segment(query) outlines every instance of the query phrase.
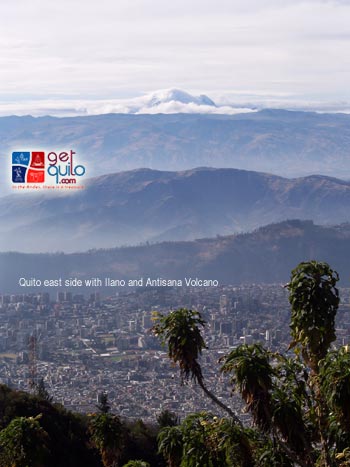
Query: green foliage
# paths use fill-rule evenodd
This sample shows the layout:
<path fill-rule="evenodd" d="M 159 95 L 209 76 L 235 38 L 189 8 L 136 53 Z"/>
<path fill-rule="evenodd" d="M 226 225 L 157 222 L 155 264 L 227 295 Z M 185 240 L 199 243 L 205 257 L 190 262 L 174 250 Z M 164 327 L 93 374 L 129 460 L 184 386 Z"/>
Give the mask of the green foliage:
<path fill-rule="evenodd" d="M 89 445 L 89 438 L 87 432 L 87 422 L 86 417 L 68 411 L 58 404 L 53 404 L 42 398 L 24 392 L 12 390 L 4 385 L 0 385 L 0 430 L 7 427 L 15 417 L 35 418 L 38 414 L 42 414 L 40 421 L 41 427 L 48 433 L 49 439 L 49 450 L 51 454 L 47 463 L 51 467 L 75 467 L 78 465 L 84 465 L 84 467 L 100 467 L 100 462 L 94 451 Z"/>
<path fill-rule="evenodd" d="M 205 322 L 198 311 L 181 308 L 166 315 L 156 312 L 154 314 L 154 318 L 155 323 L 152 330 L 155 335 L 160 337 L 163 345 L 167 344 L 169 357 L 174 363 L 179 364 L 182 380 L 186 380 L 190 377 L 196 381 L 202 380 L 202 374 L 200 365 L 198 359 L 206 346 L 199 328 L 204 326 Z"/>
<path fill-rule="evenodd" d="M 178 467 L 181 462 L 183 451 L 183 434 L 181 428 L 177 426 L 170 426 L 162 428 L 158 435 L 158 451 L 165 458 L 168 463 L 169 467 Z"/>
<path fill-rule="evenodd" d="M 276 445 L 271 439 L 265 438 L 260 449 L 257 449 L 256 456 L 256 465 L 260 467 L 294 467 L 295 463 L 288 457 L 285 452 Z"/>
<path fill-rule="evenodd" d="M 201 412 L 187 417 L 182 424 L 183 444 L 183 455 L 181 463 L 181 467 L 226 467 L 226 460 L 225 449 L 220 439 L 220 430 L 218 430 L 218 419 L 211 414 L 205 412 Z"/>
<path fill-rule="evenodd" d="M 334 414 L 343 427 L 350 430 L 350 354 L 347 348 L 342 348 L 340 349 L 329 353 L 320 366 L 320 375 L 321 389 L 333 414 Z"/>
<path fill-rule="evenodd" d="M 266 434 L 265 443 L 262 448 L 251 448 L 262 453 L 260 462 L 264 465 L 278 465 L 283 461 L 282 465 L 288 465 L 293 461 L 309 458 L 310 444 L 310 439 L 304 414 L 304 409 L 307 404 L 308 398 L 305 379 L 306 375 L 298 361 L 292 361 L 277 354 L 271 353 L 258 344 L 252 345 L 241 345 L 229 353 L 223 360 L 224 362 L 220 371 L 231 374 L 231 381 L 236 391 L 240 393 L 246 405 L 246 411 L 250 412 L 254 423 L 261 431 L 261 435 Z M 275 443 L 271 445 L 269 439 L 274 439 Z M 254 455 L 260 459 L 260 455 Z"/>
<path fill-rule="evenodd" d="M 193 381 L 198 383 L 209 398 L 222 409 L 226 411 L 238 424 L 241 424 L 240 420 L 232 410 L 223 403 L 208 389 L 204 383 L 201 367 L 198 360 L 202 352 L 206 347 L 200 328 L 204 327 L 205 323 L 199 312 L 182 308 L 172 312 L 165 316 L 158 312 L 154 312 L 154 318 L 155 324 L 152 329 L 153 333 L 160 338 L 163 345 L 168 344 L 168 356 L 175 364 L 179 364 L 181 377 L 181 381 L 187 380 L 191 377 Z"/>
<path fill-rule="evenodd" d="M 328 429 L 330 441 L 335 443 L 334 451 L 340 453 L 345 451 L 344 455 L 341 456 L 343 464 L 347 458 L 350 466 L 350 407 L 349 403 L 350 399 L 350 355 L 347 348 L 342 348 L 336 351 L 330 352 L 320 365 L 320 386 L 321 392 L 326 402 L 329 412 L 328 425 Z"/>
<path fill-rule="evenodd" d="M 115 466 L 120 456 L 123 445 L 123 429 L 121 421 L 117 416 L 104 413 L 99 413 L 101 414 L 92 415 L 89 426 L 89 430 L 91 434 L 91 438 L 94 444 L 100 452 L 103 464 L 106 467 L 111 467 Z"/>
<path fill-rule="evenodd" d="M 258 344 L 238 346 L 222 359 L 222 372 L 230 375 L 233 390 L 241 394 L 247 412 L 251 415 L 254 429 L 245 428 L 235 419 L 235 414 L 211 393 L 204 384 L 199 360 L 202 350 L 206 348 L 201 332 L 205 322 L 197 311 L 182 309 L 174 311 L 166 316 L 156 313 L 153 330 L 168 347 L 169 358 L 180 367 L 182 381 L 192 378 L 214 402 L 229 413 L 230 418 L 221 418 L 206 412 L 189 415 L 180 425 L 176 415 L 166 410 L 157 416 L 158 426 L 147 426 L 140 420 L 123 424 L 118 417 L 110 414 L 107 394 L 100 396 L 99 412 L 89 418 L 70 413 L 58 405 L 51 404 L 44 385 L 38 386 L 35 396 L 13 391 L 0 384 L 0 467 L 77 467 L 100 467 L 102 460 L 104 467 L 147 467 L 151 466 L 163 467 L 164 461 L 171 467 L 335 467 L 350 467 L 350 353 L 346 347 L 330 352 L 330 345 L 335 338 L 334 322 L 339 300 L 336 284 L 339 276 L 327 264 L 312 261 L 300 265 L 292 271 L 290 289 L 292 345 L 297 351 L 293 357 L 270 352 Z"/>
<path fill-rule="evenodd" d="M 158 466 L 159 462 L 159 456 L 157 456 L 157 443 L 158 427 L 154 425 L 147 425 L 140 420 L 138 420 L 131 422 L 125 422 L 124 431 L 125 440 L 124 447 L 120 461 L 121 464 L 125 463 L 131 459 L 142 459 L 147 462 L 152 466 Z"/>
<path fill-rule="evenodd" d="M 272 387 L 272 380 L 273 370 L 269 360 L 269 353 L 258 343 L 253 345 L 242 345 L 233 350 L 224 358 L 224 362 L 221 368 L 222 373 L 231 373 L 231 381 L 241 395 L 246 404 L 246 408 L 252 414 L 254 422 L 263 430 L 268 430 L 270 426 L 272 413 L 271 412 L 270 391 Z"/>
<path fill-rule="evenodd" d="M 249 438 L 251 434 L 249 431 L 236 424 L 232 419 L 220 418 L 215 417 L 214 420 L 213 428 L 217 433 L 218 448 L 223 450 L 225 454 L 226 465 L 232 467 L 250 467 L 254 465 L 252 445 Z"/>
<path fill-rule="evenodd" d="M 311 261 L 300 264 L 293 270 L 288 288 L 290 292 L 292 348 L 296 347 L 296 356 L 292 358 L 268 351 L 258 344 L 234 348 L 223 360 L 221 371 L 230 375 L 233 389 L 241 394 L 247 412 L 251 414 L 253 423 L 260 431 L 248 431 L 234 421 L 236 416 L 232 413 L 232 420 L 214 418 L 209 414 L 202 413 L 187 417 L 178 428 L 162 430 L 159 438 L 160 448 L 170 466 L 179 466 L 179 451 L 182 445 L 181 467 L 253 466 L 295 466 L 310 467 L 316 465 L 330 467 L 348 463 L 350 444 L 350 354 L 345 350 L 329 352 L 330 345 L 335 339 L 335 318 L 339 302 L 337 286 L 338 275 L 327 263 Z M 182 379 L 187 379 L 191 376 L 221 408 L 226 408 L 204 385 L 198 358 L 205 345 L 199 330 L 205 324 L 199 314 L 190 310 L 181 309 L 166 316 L 157 313 L 154 332 L 161 337 L 163 344 L 168 343 L 169 358 L 180 365 Z M 176 460 L 171 464 L 171 443 L 178 448 Z"/>
<path fill-rule="evenodd" d="M 291 322 L 290 326 L 293 339 L 291 346 L 300 345 L 302 349 L 302 355 L 306 364 L 310 366 L 313 372 L 318 372 L 318 362 L 325 357 L 330 345 L 335 339 L 335 318 L 339 303 L 339 297 L 338 290 L 335 286 L 339 278 L 338 274 L 330 268 L 327 263 L 314 261 L 300 263 L 292 272 L 291 278 L 288 288 L 290 292 L 289 298 L 292 309 Z"/>
<path fill-rule="evenodd" d="M 40 416 L 34 418 L 18 417 L 13 419 L 7 427 L 0 432 L 0 467 L 7 467 L 11 465 L 11 467 L 45 467 L 49 452 L 49 441 L 47 432 L 41 427 L 39 422 Z"/>
<path fill-rule="evenodd" d="M 150 464 L 147 462 L 140 460 L 129 460 L 126 465 L 125 463 L 123 467 L 150 467 Z"/>
<path fill-rule="evenodd" d="M 195 467 L 199 466 L 208 467 L 250 467 L 254 464 L 250 445 L 247 433 L 230 419 L 220 418 L 207 412 L 201 412 L 187 416 L 180 426 L 163 428 L 158 435 L 158 447 L 159 451 L 167 461 L 169 467 Z"/>

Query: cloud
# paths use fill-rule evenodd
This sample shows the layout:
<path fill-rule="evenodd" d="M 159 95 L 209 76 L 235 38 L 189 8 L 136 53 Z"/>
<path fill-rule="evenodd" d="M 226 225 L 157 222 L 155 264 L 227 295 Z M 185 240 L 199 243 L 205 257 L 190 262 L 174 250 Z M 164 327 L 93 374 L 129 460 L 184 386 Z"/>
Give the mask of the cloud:
<path fill-rule="evenodd" d="M 350 2 L 314 0 L 247 0 L 243 1 L 221 0 L 200 0 L 171 2 L 142 0 L 85 0 L 50 2 L 43 0 L 14 0 L 0 4 L 0 100 L 17 102 L 42 99 L 107 100 L 138 95 L 152 90 L 177 86 L 195 92 L 203 90 L 208 93 L 253 90 L 256 94 L 263 92 L 273 95 L 284 93 L 322 100 L 349 99 L 350 64 L 346 54 L 350 47 L 348 32 L 350 13 Z"/>
<path fill-rule="evenodd" d="M 215 105 L 208 105 L 198 102 L 201 98 L 184 93 L 189 97 L 189 102 L 166 97 L 170 90 L 161 90 L 138 97 L 126 99 L 96 99 L 92 100 L 60 99 L 27 100 L 19 103 L 15 102 L 6 102 L 0 103 L 0 116 L 15 115 L 31 115 L 37 117 L 49 115 L 59 117 L 83 116 L 113 113 L 130 114 L 172 114 L 176 113 L 209 114 L 220 114 L 231 115 L 254 112 L 262 109 L 269 108 L 322 112 L 337 112 L 350 113 L 350 104 L 347 100 L 330 101 L 326 102 L 322 101 L 302 99 L 292 95 L 282 93 L 274 95 L 262 92 L 255 94 L 251 92 L 242 93 L 234 92 L 223 95 L 218 93 L 211 97 L 215 100 Z"/>
<path fill-rule="evenodd" d="M 201 99 L 209 99 L 204 96 L 196 97 L 175 89 L 175 93 L 180 93 L 179 100 L 167 94 L 174 92 L 174 90 L 162 90 L 139 97 L 128 99 L 92 100 L 76 100 L 72 99 L 64 100 L 50 100 L 28 101 L 20 103 L 0 103 L 0 115 L 24 115 L 41 116 L 48 115 L 61 117 L 63 116 L 94 115 L 110 113 L 137 114 L 155 114 L 162 113 L 167 114 L 180 113 L 226 114 L 231 115 L 239 113 L 251 112 L 255 109 L 226 105 L 207 105 L 200 102 Z"/>

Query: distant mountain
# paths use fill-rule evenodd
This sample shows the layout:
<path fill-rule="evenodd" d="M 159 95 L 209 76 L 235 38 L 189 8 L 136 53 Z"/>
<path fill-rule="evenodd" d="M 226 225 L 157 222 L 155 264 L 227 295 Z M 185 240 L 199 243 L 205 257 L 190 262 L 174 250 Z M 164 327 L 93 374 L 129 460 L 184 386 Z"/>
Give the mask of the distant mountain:
<path fill-rule="evenodd" d="M 28 252 L 57 251 L 81 251 L 93 248 L 110 247 L 168 240 L 188 240 L 247 231 L 263 225 L 292 218 L 311 219 L 320 224 L 333 224 L 350 221 L 350 182 L 322 176 L 315 176 L 293 179 L 288 179 L 263 173 L 230 169 L 199 168 L 180 172 L 166 172 L 142 169 L 102 176 L 92 179 L 85 190 L 73 194 L 50 197 L 46 191 L 43 195 L 23 193 L 0 198 L 0 251 L 14 250 Z"/>
<path fill-rule="evenodd" d="M 19 288 L 18 283 L 20 278 L 52 279 L 87 278 L 138 279 L 143 277 L 145 283 L 146 277 L 170 279 L 198 278 L 218 280 L 220 284 L 261 283 L 283 283 L 287 281 L 291 271 L 300 261 L 314 259 L 321 261 L 328 261 L 340 274 L 343 284 L 347 286 L 350 273 L 349 253 L 350 249 L 350 224 L 331 227 L 318 226 L 309 221 L 292 220 L 260 228 L 252 233 L 186 242 L 168 242 L 127 248 L 96 250 L 85 253 L 66 254 L 34 254 L 0 253 L 0 293 L 6 293 L 36 291 L 48 291 L 52 294 L 57 293 L 58 288 Z M 108 292 L 112 295 L 116 289 L 109 287 Z M 74 288 L 75 293 L 81 293 L 82 289 Z"/>
<path fill-rule="evenodd" d="M 80 159 L 86 161 L 89 177 L 143 167 L 162 170 L 184 170 L 200 166 L 231 167 L 275 173 L 284 176 L 296 176 L 318 173 L 350 179 L 350 115 L 340 114 L 319 114 L 308 112 L 292 112 L 280 110 L 262 110 L 264 111 L 235 115 L 202 115 L 198 114 L 146 115 L 111 114 L 83 117 L 60 118 L 48 117 L 0 117 L 1 158 L 0 163 L 0 187 L 9 186 L 8 168 L 11 151 L 27 149 L 67 150 L 74 149 Z M 149 95 L 145 104 L 151 106 L 175 97 L 186 101 L 186 95 L 172 91 L 166 95 Z M 217 110 L 204 96 L 197 98 L 212 109 Z"/>
<path fill-rule="evenodd" d="M 212 106 L 216 106 L 214 102 L 207 95 L 194 96 L 184 91 L 177 89 L 168 89 L 164 90 L 158 91 L 148 94 L 145 96 L 137 99 L 142 105 L 142 109 L 148 106 L 153 107 L 158 106 L 161 104 L 172 102 L 177 102 L 185 104 L 191 104 Z"/>

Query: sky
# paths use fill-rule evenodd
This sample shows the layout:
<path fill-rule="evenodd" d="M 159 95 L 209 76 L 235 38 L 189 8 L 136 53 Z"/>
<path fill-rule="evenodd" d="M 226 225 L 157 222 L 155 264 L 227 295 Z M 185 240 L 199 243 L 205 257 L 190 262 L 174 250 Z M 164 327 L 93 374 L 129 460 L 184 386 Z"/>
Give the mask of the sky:
<path fill-rule="evenodd" d="M 35 113 L 42 107 L 46 113 L 90 111 L 99 102 L 108 107 L 108 102 L 131 99 L 159 89 L 179 88 L 194 94 L 207 94 L 220 105 L 316 108 L 350 110 L 350 1 L 296 0 L 180 0 L 173 2 L 157 0 L 3 0 L 0 4 L 0 114 L 19 113 Z"/>

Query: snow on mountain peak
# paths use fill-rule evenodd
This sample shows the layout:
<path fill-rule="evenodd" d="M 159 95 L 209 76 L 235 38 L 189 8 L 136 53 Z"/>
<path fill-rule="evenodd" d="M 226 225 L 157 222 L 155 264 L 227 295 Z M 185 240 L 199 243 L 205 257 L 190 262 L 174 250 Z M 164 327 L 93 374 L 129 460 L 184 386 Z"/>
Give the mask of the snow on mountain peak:
<path fill-rule="evenodd" d="M 7 103 L 0 103 L 0 115 L 12 115 L 10 114 L 41 116 L 45 115 L 58 116 L 94 115 L 110 113 L 135 114 L 206 114 L 222 114 L 233 115 L 238 113 L 242 113 L 255 111 L 256 109 L 233 106 L 229 104 L 217 104 L 207 96 L 203 94 L 196 96 L 179 89 L 174 88 L 170 88 L 149 93 L 142 96 L 130 98 L 118 98 L 99 100 L 81 100 L 69 99 L 60 101 L 54 100 L 49 100 L 37 102 L 28 101 L 27 103 L 21 103 L 21 108 L 19 112 L 17 107 Z"/>
<path fill-rule="evenodd" d="M 188 104 L 205 105 L 212 106 L 216 107 L 216 104 L 208 97 L 206 95 L 194 96 L 184 91 L 177 89 L 172 88 L 172 89 L 159 90 L 144 96 L 145 101 L 145 105 L 152 107 L 157 106 L 161 104 L 172 102 L 176 102 L 184 104 Z"/>

